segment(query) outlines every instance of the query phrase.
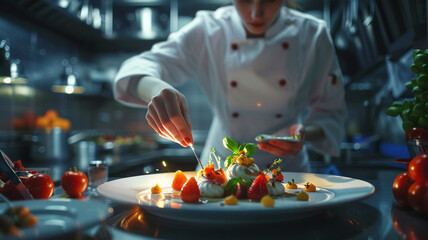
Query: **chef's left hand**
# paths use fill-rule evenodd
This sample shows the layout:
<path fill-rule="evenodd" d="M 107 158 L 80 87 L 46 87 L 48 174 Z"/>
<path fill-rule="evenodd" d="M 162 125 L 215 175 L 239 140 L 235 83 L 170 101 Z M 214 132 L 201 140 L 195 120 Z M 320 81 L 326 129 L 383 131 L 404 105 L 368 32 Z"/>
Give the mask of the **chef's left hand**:
<path fill-rule="evenodd" d="M 290 127 L 289 134 L 291 136 L 299 135 L 300 137 L 300 141 L 273 140 L 271 140 L 268 142 L 262 142 L 258 143 L 258 148 L 264 151 L 265 151 L 269 152 L 278 156 L 295 156 L 300 152 L 302 148 L 306 138 L 306 134 L 304 126 L 300 124 L 297 124 Z"/>

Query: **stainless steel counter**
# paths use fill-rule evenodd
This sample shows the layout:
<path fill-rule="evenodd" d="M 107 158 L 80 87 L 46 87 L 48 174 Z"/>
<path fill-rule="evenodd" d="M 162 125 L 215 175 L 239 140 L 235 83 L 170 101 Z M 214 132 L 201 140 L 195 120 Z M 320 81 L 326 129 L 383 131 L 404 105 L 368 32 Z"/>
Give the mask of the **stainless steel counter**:
<path fill-rule="evenodd" d="M 342 175 L 367 181 L 374 185 L 376 189 L 375 193 L 367 199 L 330 208 L 312 217 L 290 221 L 266 224 L 226 225 L 220 224 L 192 224 L 176 222 L 153 216 L 138 207 L 118 204 L 110 202 L 115 211 L 114 215 L 102 224 L 85 232 L 81 233 L 85 238 L 110 239 L 221 239 L 259 239 L 263 238 L 278 239 L 288 238 L 293 239 L 402 239 L 406 238 L 417 239 L 428 239 L 428 232 L 426 228 L 428 224 L 428 217 L 400 207 L 396 204 L 392 194 L 392 184 L 396 176 L 404 171 L 403 166 L 397 165 L 390 159 L 389 161 L 384 159 L 377 161 L 373 159 L 369 161 L 355 161 L 353 165 L 337 165 L 335 170 Z M 132 175 L 145 174 L 144 169 L 152 169 L 153 173 L 160 172 L 173 171 L 186 165 L 189 171 L 196 163 L 190 149 L 164 149 L 160 150 L 146 151 L 137 155 L 110 156 L 111 179 Z M 332 166 L 325 166 L 323 162 L 312 162 L 314 172 L 323 173 L 330 172 Z M 85 194 L 89 198 L 101 199 L 94 191 Z M 61 195 L 61 190 L 57 189 L 55 193 L 56 198 Z M 167 167 L 162 168 L 162 161 L 168 162 Z M 58 168 L 68 169 L 63 166 Z M 58 181 L 57 176 L 53 179 Z"/>
<path fill-rule="evenodd" d="M 359 178 L 373 184 L 376 188 L 375 194 L 364 200 L 330 208 L 312 217 L 291 221 L 266 224 L 243 225 L 203 224 L 190 224 L 177 222 L 153 216 L 138 208 L 113 204 L 116 211 L 114 216 L 98 227 L 87 233 L 92 236 L 108 236 L 108 239 L 217 239 L 263 239 L 267 238 L 272 239 L 401 239 L 407 238 L 416 239 L 428 239 L 428 232 L 426 228 L 428 224 L 428 218 L 408 209 L 403 209 L 396 204 L 392 194 L 392 183 L 395 178 L 402 170 L 398 168 L 387 168 L 383 169 L 366 170 L 371 173 Z"/>

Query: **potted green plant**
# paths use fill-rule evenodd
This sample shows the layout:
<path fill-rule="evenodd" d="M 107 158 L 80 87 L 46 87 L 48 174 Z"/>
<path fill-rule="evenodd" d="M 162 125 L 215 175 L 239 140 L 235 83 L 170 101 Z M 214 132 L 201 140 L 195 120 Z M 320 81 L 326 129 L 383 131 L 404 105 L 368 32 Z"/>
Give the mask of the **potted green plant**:
<path fill-rule="evenodd" d="M 415 49 L 413 52 L 413 62 L 410 66 L 411 71 L 416 74 L 415 77 L 405 84 L 406 87 L 412 89 L 413 98 L 393 102 L 386 110 L 386 114 L 395 117 L 401 117 L 403 122 L 402 127 L 406 134 L 406 140 L 411 158 L 413 158 L 422 153 L 428 153 L 428 49 L 424 51 L 420 49 Z"/>
<path fill-rule="evenodd" d="M 406 164 L 406 171 L 398 175 L 393 182 L 392 189 L 394 197 L 399 204 L 403 206 L 409 206 L 414 210 L 423 213 L 428 214 L 428 143 L 428 50 L 415 49 L 413 52 L 413 63 L 410 67 L 411 71 L 416 74 L 415 78 L 405 84 L 407 88 L 411 88 L 414 98 L 393 102 L 386 110 L 386 114 L 395 117 L 400 116 L 403 121 L 402 127 L 406 134 L 406 142 L 410 155 L 410 159 L 400 159 L 396 162 L 401 162 Z"/>

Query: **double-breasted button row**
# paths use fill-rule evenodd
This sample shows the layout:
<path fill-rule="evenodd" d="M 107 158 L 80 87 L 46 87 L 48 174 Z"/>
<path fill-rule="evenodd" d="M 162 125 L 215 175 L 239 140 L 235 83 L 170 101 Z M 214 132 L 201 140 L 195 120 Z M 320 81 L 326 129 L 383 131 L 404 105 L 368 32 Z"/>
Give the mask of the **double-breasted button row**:
<path fill-rule="evenodd" d="M 241 115 L 237 112 L 233 112 L 232 115 L 233 118 L 237 118 Z M 281 113 L 277 113 L 276 115 L 275 113 L 275 118 L 281 118 L 282 116 L 282 114 Z"/>
<path fill-rule="evenodd" d="M 278 82 L 279 86 L 283 87 L 286 86 L 286 82 L 287 83 L 285 79 L 280 79 Z M 238 87 L 238 82 L 236 80 L 232 80 L 231 82 L 230 80 L 230 86 L 234 88 Z"/>
<path fill-rule="evenodd" d="M 231 49 L 234 51 L 238 50 L 239 49 L 239 45 L 236 43 L 232 43 L 231 45 Z M 287 50 L 289 47 L 289 43 L 287 42 L 283 42 L 281 45 L 281 47 L 285 50 Z"/>

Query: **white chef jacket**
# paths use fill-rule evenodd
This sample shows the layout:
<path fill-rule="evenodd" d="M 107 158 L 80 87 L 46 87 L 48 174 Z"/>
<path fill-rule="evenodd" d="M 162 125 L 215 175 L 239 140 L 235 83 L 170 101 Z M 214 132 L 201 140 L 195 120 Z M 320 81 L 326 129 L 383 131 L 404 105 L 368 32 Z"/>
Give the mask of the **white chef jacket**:
<path fill-rule="evenodd" d="M 201 158 L 204 163 L 208 162 L 210 149 L 214 147 L 223 160 L 231 153 L 223 147 L 222 140 L 226 136 L 235 139 L 238 143 L 255 142 L 254 138 L 259 134 L 273 134 L 288 135 L 288 127 L 297 123 L 318 125 L 325 131 L 326 139 L 310 142 L 313 148 L 321 153 L 332 155 L 338 155 L 341 141 L 344 135 L 343 125 L 346 114 L 342 77 L 329 32 L 324 22 L 309 15 L 284 7 L 280 11 L 279 19 L 269 28 L 263 38 L 247 38 L 245 30 L 237 11 L 234 6 L 226 6 L 213 11 L 199 11 L 194 20 L 177 32 L 170 35 L 167 41 L 155 44 L 151 50 L 126 60 L 122 65 L 115 79 L 114 95 L 117 100 L 130 106 L 146 107 L 148 103 L 134 96 L 129 89 L 131 77 L 147 75 L 159 78 L 173 85 L 177 85 L 189 80 L 197 81 L 207 96 L 214 115 L 206 143 Z M 295 157 L 279 157 L 259 149 L 253 156 L 257 165 L 263 170 L 277 158 L 283 159 L 283 171 L 310 171 L 306 147 Z"/>

